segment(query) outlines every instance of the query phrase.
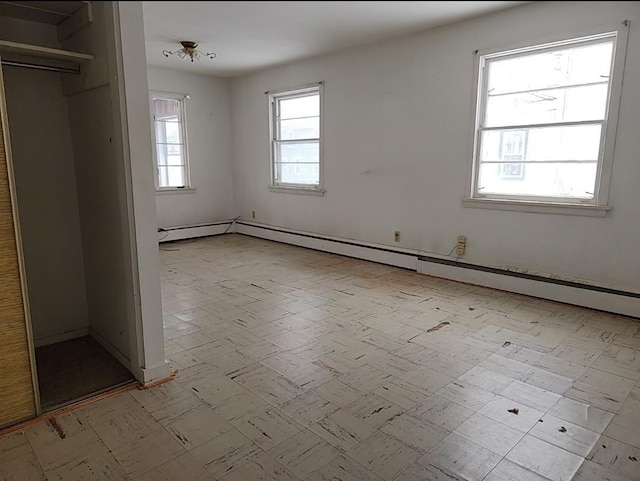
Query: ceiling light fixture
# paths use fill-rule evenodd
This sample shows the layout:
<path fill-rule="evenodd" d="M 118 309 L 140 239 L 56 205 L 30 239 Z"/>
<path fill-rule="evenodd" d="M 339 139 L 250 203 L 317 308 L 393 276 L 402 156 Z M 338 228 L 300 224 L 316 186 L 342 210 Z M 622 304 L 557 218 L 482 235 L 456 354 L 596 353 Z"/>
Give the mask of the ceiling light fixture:
<path fill-rule="evenodd" d="M 199 50 L 198 49 L 198 43 L 191 41 L 181 41 L 182 48 L 174 51 L 167 50 L 163 50 L 163 55 L 166 57 L 177 54 L 179 58 L 185 59 L 189 59 L 191 62 L 198 61 L 203 57 L 208 57 L 206 58 L 212 59 L 216 57 L 216 54 L 212 52 L 205 53 Z"/>

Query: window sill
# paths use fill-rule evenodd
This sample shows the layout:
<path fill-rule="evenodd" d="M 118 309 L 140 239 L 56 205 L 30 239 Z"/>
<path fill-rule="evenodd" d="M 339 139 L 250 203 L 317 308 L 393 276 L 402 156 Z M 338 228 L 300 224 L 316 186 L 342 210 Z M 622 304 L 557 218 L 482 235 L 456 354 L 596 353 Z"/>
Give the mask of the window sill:
<path fill-rule="evenodd" d="M 595 217 L 605 217 L 612 208 L 609 206 L 585 205 L 581 204 L 566 204 L 530 201 L 521 201 L 490 199 L 465 198 L 463 202 L 464 207 L 501 210 L 538 213 L 564 215 L 584 216 Z"/>
<path fill-rule="evenodd" d="M 158 195 L 175 194 L 182 194 L 191 193 L 195 192 L 196 189 L 192 187 L 185 187 L 179 188 L 175 187 L 177 188 L 162 188 L 156 189 L 156 194 Z"/>
<path fill-rule="evenodd" d="M 324 196 L 325 190 L 321 188 L 317 187 L 309 187 L 309 188 L 294 186 L 289 187 L 287 186 L 277 185 L 279 186 L 269 186 L 269 190 L 273 192 L 285 193 L 303 195 L 320 196 Z"/>

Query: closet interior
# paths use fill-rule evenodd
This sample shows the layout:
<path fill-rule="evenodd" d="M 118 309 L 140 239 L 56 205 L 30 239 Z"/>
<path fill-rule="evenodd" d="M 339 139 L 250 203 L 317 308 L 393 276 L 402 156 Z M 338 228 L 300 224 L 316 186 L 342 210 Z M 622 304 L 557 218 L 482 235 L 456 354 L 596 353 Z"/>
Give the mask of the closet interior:
<path fill-rule="evenodd" d="M 0 368 L 16 379 L 0 381 L 0 427 L 47 412 L 134 381 L 129 360 L 131 336 L 126 319 L 127 300 L 124 288 L 116 287 L 127 282 L 123 267 L 125 222 L 116 216 L 123 202 L 118 189 L 121 166 L 113 162 L 116 125 L 112 106 L 114 62 L 107 47 L 109 11 L 103 2 L 0 2 L 0 103 L 2 107 L 2 161 L 0 167 L 0 282 L 2 289 L 0 325 Z"/>

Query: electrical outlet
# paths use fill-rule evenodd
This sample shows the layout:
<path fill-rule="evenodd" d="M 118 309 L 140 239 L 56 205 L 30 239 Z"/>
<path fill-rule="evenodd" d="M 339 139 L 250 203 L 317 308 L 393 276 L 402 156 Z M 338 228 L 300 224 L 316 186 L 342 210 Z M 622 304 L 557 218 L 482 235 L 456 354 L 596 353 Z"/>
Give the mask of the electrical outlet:
<path fill-rule="evenodd" d="M 461 257 L 465 255 L 466 247 L 466 237 L 464 236 L 458 236 L 456 248 L 456 251 L 457 257 Z"/>
<path fill-rule="evenodd" d="M 256 211 L 252 210 L 252 214 L 250 215 L 252 215 L 252 219 L 255 219 L 255 212 Z"/>
<path fill-rule="evenodd" d="M 394 231 L 394 240 L 395 242 L 399 242 L 400 240 L 400 231 Z"/>

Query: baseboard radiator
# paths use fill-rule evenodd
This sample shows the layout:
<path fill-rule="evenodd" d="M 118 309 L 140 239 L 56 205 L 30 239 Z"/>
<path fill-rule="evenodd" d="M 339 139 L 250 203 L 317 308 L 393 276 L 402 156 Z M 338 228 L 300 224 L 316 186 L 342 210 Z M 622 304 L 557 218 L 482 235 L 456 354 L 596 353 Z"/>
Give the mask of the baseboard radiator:
<path fill-rule="evenodd" d="M 160 243 L 186 239 L 224 234 L 233 232 L 233 228 L 234 220 L 225 220 L 216 222 L 194 225 L 160 228 L 158 230 L 158 240 Z"/>
<path fill-rule="evenodd" d="M 386 246 L 304 232 L 239 220 L 235 223 L 233 231 L 236 233 L 360 259 L 394 266 L 412 270 L 422 274 L 506 291 L 583 307 L 640 318 L 640 293 L 621 290 L 543 276 L 457 261 L 450 259 L 424 255 L 413 250 L 397 249 Z"/>

